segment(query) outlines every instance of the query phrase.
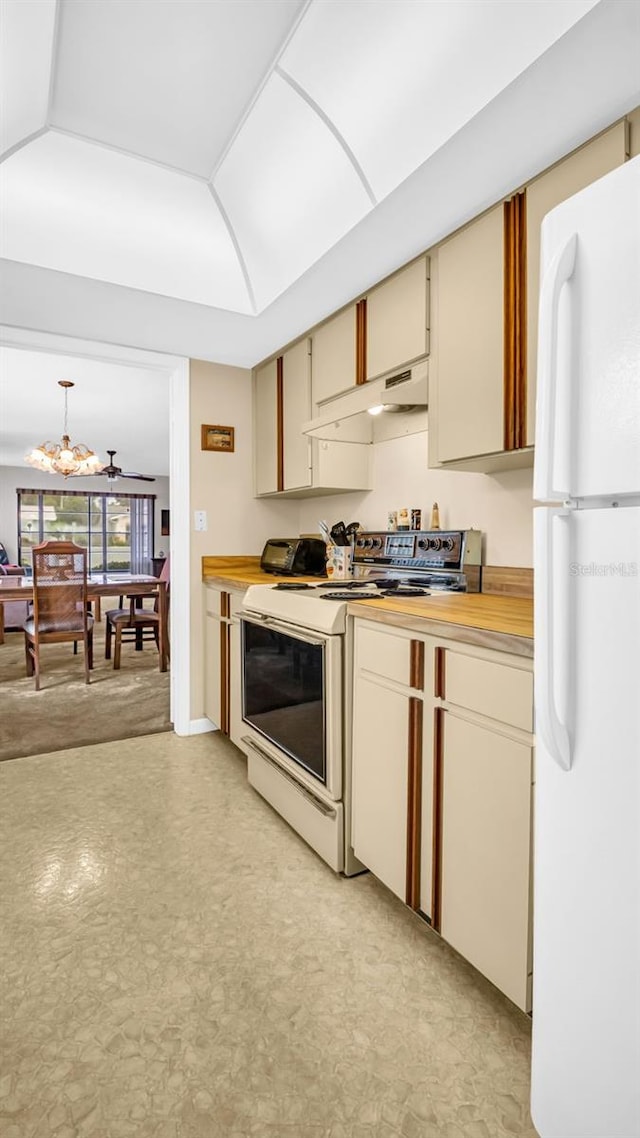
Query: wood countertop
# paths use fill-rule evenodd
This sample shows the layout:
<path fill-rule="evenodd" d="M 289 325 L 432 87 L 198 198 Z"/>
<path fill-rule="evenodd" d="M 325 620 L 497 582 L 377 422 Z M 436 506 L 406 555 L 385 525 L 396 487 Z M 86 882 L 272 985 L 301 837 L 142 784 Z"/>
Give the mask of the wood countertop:
<path fill-rule="evenodd" d="M 484 594 L 465 594 L 443 593 L 422 597 L 353 602 L 348 605 L 348 614 L 423 633 L 466 642 L 513 653 L 525 657 L 533 657 L 533 602 L 531 598 Z M 225 590 L 241 592 L 253 584 L 274 584 L 292 578 L 261 572 L 259 557 L 238 556 L 234 557 L 211 556 L 202 558 L 203 582 Z M 318 580 L 311 577 L 300 577 L 300 582 Z"/>
<path fill-rule="evenodd" d="M 479 594 L 435 593 L 425 597 L 399 598 L 386 597 L 382 600 L 353 602 L 348 605 L 347 614 L 419 632 L 459 640 L 528 657 L 533 657 L 533 601 L 529 598 Z"/>
<path fill-rule="evenodd" d="M 271 574 L 260 570 L 260 557 L 238 556 L 233 557 L 211 556 L 204 556 L 202 560 L 203 583 L 231 591 L 245 591 L 250 585 L 267 584 L 275 584 L 282 581 L 292 581 L 291 576 Z M 318 581 L 317 577 L 295 577 L 300 582 L 309 582 Z"/>

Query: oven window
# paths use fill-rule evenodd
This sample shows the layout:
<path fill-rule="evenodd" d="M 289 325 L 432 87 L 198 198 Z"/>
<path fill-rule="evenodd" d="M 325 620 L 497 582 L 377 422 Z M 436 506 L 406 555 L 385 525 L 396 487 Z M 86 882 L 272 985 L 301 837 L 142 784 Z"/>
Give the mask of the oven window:
<path fill-rule="evenodd" d="M 243 719 L 318 779 L 326 784 L 326 757 L 324 701 L 324 646 L 309 643 L 286 634 L 243 621 Z"/>

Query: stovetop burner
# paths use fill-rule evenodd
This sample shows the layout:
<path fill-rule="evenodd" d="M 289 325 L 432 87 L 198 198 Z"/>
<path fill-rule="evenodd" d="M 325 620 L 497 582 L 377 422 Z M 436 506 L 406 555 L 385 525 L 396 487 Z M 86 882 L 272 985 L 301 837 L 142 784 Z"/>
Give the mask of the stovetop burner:
<path fill-rule="evenodd" d="M 430 593 L 424 589 L 400 585 L 391 589 L 377 589 L 376 591 L 358 592 L 353 593 L 353 588 L 343 588 L 320 593 L 320 598 L 329 600 L 340 601 L 378 600 L 384 597 L 407 597 L 426 596 Z"/>
<path fill-rule="evenodd" d="M 360 600 L 379 599 L 383 594 L 379 592 L 356 592 L 355 597 L 351 590 L 337 589 L 334 591 L 321 592 L 320 599 L 336 601 L 353 601 Z"/>
<path fill-rule="evenodd" d="M 319 582 L 310 587 L 335 589 L 339 588 L 343 590 L 353 590 L 370 588 L 375 583 L 368 579 L 355 580 L 350 578 L 345 580 L 339 580 L 331 579 Z"/>

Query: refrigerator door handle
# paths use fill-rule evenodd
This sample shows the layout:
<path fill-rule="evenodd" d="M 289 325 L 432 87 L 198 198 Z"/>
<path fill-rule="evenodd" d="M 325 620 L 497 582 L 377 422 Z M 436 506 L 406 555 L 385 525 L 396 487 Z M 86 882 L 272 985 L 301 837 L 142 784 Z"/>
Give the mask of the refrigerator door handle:
<path fill-rule="evenodd" d="M 574 273 L 578 237 L 574 232 L 554 256 L 543 279 L 540 296 L 539 318 L 537 396 L 536 455 L 534 478 L 534 498 L 541 502 L 558 498 L 564 499 L 570 496 L 570 487 L 558 488 L 554 486 L 554 468 L 553 464 L 557 401 L 558 315 L 560 296 L 563 287 L 570 279 Z"/>
<path fill-rule="evenodd" d="M 557 682 L 555 665 L 556 651 L 555 620 L 556 609 L 553 525 L 557 518 L 565 527 L 570 525 L 570 515 L 546 508 L 536 510 L 536 565 L 542 568 L 536 575 L 535 676 L 535 729 L 540 735 L 552 759 L 563 771 L 570 771 L 572 766 L 572 749 L 568 725 L 562 721 L 558 713 L 556 700 Z M 570 631 L 567 627 L 563 647 L 568 652 Z M 568 622 L 568 610 L 565 617 Z"/>

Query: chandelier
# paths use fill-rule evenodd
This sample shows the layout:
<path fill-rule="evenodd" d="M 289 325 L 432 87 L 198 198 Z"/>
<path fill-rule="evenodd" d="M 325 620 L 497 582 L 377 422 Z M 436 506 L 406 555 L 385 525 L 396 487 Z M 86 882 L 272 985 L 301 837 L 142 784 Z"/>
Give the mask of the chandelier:
<path fill-rule="evenodd" d="M 60 443 L 45 442 L 25 456 L 25 461 L 41 471 L 60 474 L 65 477 L 94 474 L 102 470 L 104 465 L 95 453 L 82 444 L 71 446 L 68 430 L 68 389 L 74 386 L 73 381 L 61 380 L 59 384 L 64 390 L 64 432 Z"/>

